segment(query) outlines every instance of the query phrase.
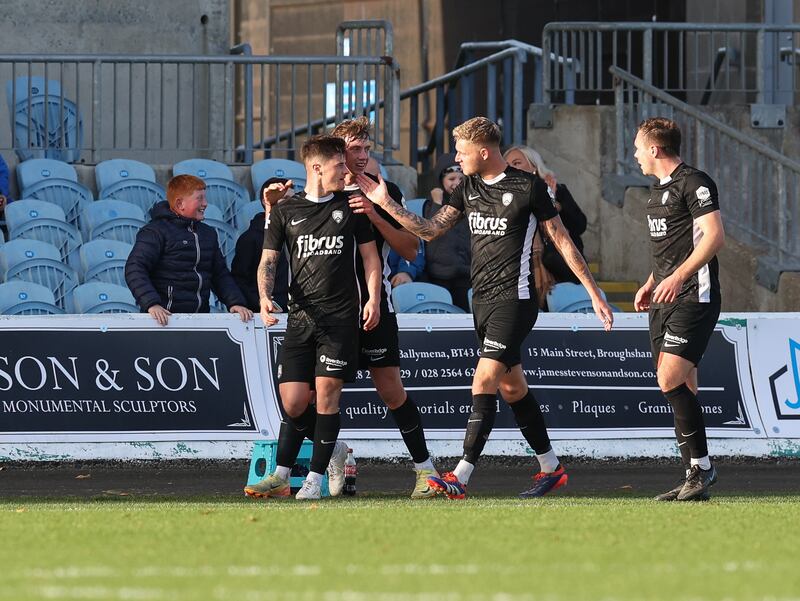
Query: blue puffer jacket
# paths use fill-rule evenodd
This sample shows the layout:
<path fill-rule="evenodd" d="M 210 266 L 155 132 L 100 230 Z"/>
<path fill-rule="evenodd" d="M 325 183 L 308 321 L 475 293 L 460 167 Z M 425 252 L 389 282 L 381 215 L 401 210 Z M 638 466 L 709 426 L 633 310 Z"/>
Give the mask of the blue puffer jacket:
<path fill-rule="evenodd" d="M 208 313 L 210 290 L 228 307 L 239 305 L 245 306 L 246 302 L 227 267 L 220 250 L 216 231 L 210 226 L 178 215 L 172 211 L 165 200 L 156 204 L 151 210 L 151 221 L 138 232 L 136 241 L 126 264 L 125 273 L 126 282 L 141 309 L 145 312 L 154 305 L 159 304 L 173 313 Z"/>

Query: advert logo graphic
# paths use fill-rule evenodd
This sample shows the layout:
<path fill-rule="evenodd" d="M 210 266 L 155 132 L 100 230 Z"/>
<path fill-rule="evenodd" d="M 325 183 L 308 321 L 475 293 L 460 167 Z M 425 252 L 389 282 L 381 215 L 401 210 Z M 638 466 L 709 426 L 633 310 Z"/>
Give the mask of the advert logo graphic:
<path fill-rule="evenodd" d="M 789 351 L 793 380 L 787 376 L 788 365 L 784 365 L 769 377 L 770 389 L 778 419 L 800 419 L 800 372 L 799 368 L 800 358 L 800 343 L 789 338 Z"/>

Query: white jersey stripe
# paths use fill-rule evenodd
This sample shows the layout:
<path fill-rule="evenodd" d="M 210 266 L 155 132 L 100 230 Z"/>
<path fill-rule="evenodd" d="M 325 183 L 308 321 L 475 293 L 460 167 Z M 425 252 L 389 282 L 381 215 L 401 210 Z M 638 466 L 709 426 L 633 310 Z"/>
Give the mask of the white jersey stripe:
<path fill-rule="evenodd" d="M 532 244 L 537 224 L 537 218 L 532 214 L 530 214 L 527 228 L 525 234 L 523 248 L 520 258 L 519 275 L 517 289 L 518 287 L 518 298 L 521 300 L 531 298 L 531 293 L 529 280 L 531 271 L 531 260 Z"/>
<path fill-rule="evenodd" d="M 703 303 L 710 303 L 711 281 L 709 265 L 706 263 L 697 271 L 698 285 L 698 302 Z M 698 226 L 696 220 L 693 220 L 693 246 L 696 248 L 703 236 L 703 232 Z"/>
<path fill-rule="evenodd" d="M 391 286 L 388 278 L 391 272 L 390 266 L 388 262 L 388 258 L 391 248 L 389 244 L 384 240 L 382 251 L 382 261 L 383 265 L 382 280 L 383 286 L 386 292 L 388 308 L 391 313 L 395 312 L 392 302 L 391 295 Z"/>

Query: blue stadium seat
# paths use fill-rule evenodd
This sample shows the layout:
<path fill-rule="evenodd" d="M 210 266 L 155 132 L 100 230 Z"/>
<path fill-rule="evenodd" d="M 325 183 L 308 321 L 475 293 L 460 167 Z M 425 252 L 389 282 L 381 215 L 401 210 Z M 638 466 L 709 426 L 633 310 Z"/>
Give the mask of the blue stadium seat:
<path fill-rule="evenodd" d="M 422 216 L 423 214 L 423 206 L 426 199 L 424 198 L 417 198 L 408 200 L 406 200 L 405 203 L 407 209 L 417 215 Z"/>
<path fill-rule="evenodd" d="M 402 312 L 407 313 L 436 314 L 463 314 L 466 312 L 459 307 L 448 303 L 437 301 L 424 301 L 413 306 Z"/>
<path fill-rule="evenodd" d="M 254 163 L 251 167 L 251 177 L 254 193 L 257 194 L 264 182 L 273 177 L 280 177 L 293 180 L 295 190 L 302 190 L 306 183 L 306 174 L 304 165 L 300 162 L 283 159 L 267 159 Z"/>
<path fill-rule="evenodd" d="M 235 245 L 237 240 L 236 231 L 222 219 L 222 213 L 219 208 L 213 205 L 208 205 L 205 214 L 204 223 L 212 227 L 217 231 L 220 248 L 229 268 L 235 252 Z"/>
<path fill-rule="evenodd" d="M 79 183 L 65 179 L 53 178 L 36 182 L 23 190 L 21 196 L 28 199 L 37 199 L 55 204 L 63 209 L 68 223 L 80 228 L 80 216 L 84 207 L 89 205 L 93 200 L 92 192 L 87 188 Z"/>
<path fill-rule="evenodd" d="M 78 184 L 78 177 L 75 168 L 71 165 L 65 162 L 53 159 L 31 159 L 17 165 L 15 170 L 19 189 L 23 190 L 41 181 L 52 179 L 59 179 L 68 180 Z"/>
<path fill-rule="evenodd" d="M 166 193 L 163 187 L 156 183 L 145 180 L 135 179 L 116 182 L 101 190 L 99 194 L 99 199 L 106 199 L 108 198 L 128 202 L 136 205 L 142 209 L 144 213 L 149 215 L 149 211 L 156 203 L 166 199 Z"/>
<path fill-rule="evenodd" d="M 137 231 L 146 224 L 144 211 L 137 205 L 123 201 L 112 199 L 104 199 L 93 202 L 85 208 L 82 216 L 83 236 L 85 240 L 101 239 L 116 240 L 130 244 L 134 244 Z"/>
<path fill-rule="evenodd" d="M 14 148 L 21 162 L 34 158 L 48 158 L 71 162 L 77 161 L 80 156 L 83 134 L 80 114 L 74 102 L 64 97 L 58 80 L 48 80 L 38 77 L 21 77 L 6 83 L 7 100 L 14 140 Z"/>
<path fill-rule="evenodd" d="M 264 208 L 261 202 L 257 200 L 255 200 L 241 206 L 238 211 L 236 218 L 237 230 L 239 234 L 243 233 L 248 228 L 251 221 L 258 213 L 264 212 Z"/>
<path fill-rule="evenodd" d="M 209 298 L 209 303 L 210 313 L 222 314 L 229 313 L 225 306 L 212 291 Z"/>
<path fill-rule="evenodd" d="M 97 189 L 101 190 L 119 182 L 134 180 L 142 180 L 156 183 L 155 171 L 152 167 L 142 162 L 129 159 L 112 159 L 98 163 L 95 168 L 95 176 Z M 100 195 L 100 199 L 106 196 Z"/>
<path fill-rule="evenodd" d="M 239 207 L 245 205 L 249 200 L 249 196 L 245 188 L 232 181 L 218 178 L 209 178 L 205 180 L 206 186 L 206 198 L 209 204 L 217 207 L 221 210 L 224 221 L 232 226 L 236 226 L 235 218 L 238 211 Z"/>
<path fill-rule="evenodd" d="M 124 274 L 125 264 L 133 246 L 127 243 L 114 240 L 98 239 L 84 243 L 79 250 L 80 269 L 81 281 L 85 283 L 92 281 L 97 281 L 126 286 Z"/>
<path fill-rule="evenodd" d="M 56 305 L 63 309 L 65 305 L 65 299 L 69 292 L 79 284 L 78 276 L 74 269 L 59 259 L 33 258 L 10 267 L 4 274 L 6 281 L 17 280 L 32 282 L 43 285 L 53 292 Z"/>
<path fill-rule="evenodd" d="M 9 315 L 45 315 L 64 314 L 63 310 L 55 305 L 55 297 L 49 289 L 39 284 L 20 280 L 14 280 L 0 284 L 0 314 Z"/>
<path fill-rule="evenodd" d="M 563 282 L 553 286 L 547 295 L 547 304 L 549 312 L 562 312 L 566 313 L 577 312 L 585 312 L 587 302 L 590 312 L 594 312 L 591 308 L 591 298 L 586 290 L 582 285 L 569 282 Z M 605 300 L 605 294 L 601 289 L 601 295 Z"/>
<path fill-rule="evenodd" d="M 447 304 L 452 306 L 452 296 L 448 290 L 440 286 L 422 282 L 413 282 L 396 287 L 392 291 L 392 303 L 396 312 L 404 313 L 414 306 L 427 301 L 434 301 Z"/>
<path fill-rule="evenodd" d="M 79 286 L 73 290 L 68 307 L 69 313 L 92 314 L 129 313 L 140 313 L 133 296 L 127 287 L 104 282 L 89 282 Z"/>
<path fill-rule="evenodd" d="M 9 237 L 13 239 L 20 238 L 39 240 L 53 244 L 60 252 L 62 259 L 69 259 L 70 255 L 80 246 L 82 239 L 80 232 L 72 225 L 66 223 L 63 210 L 56 205 L 43 201 L 26 199 L 10 203 L 6 209 L 6 215 L 9 231 Z"/>
<path fill-rule="evenodd" d="M 0 246 L 0 276 L 5 280 L 5 275 L 9 269 L 21 263 L 34 259 L 46 259 L 60 261 L 61 257 L 59 250 L 53 245 L 43 241 L 26 239 L 14 239 Z"/>
<path fill-rule="evenodd" d="M 217 161 L 205 159 L 188 159 L 173 165 L 173 175 L 193 175 L 202 179 L 222 179 L 230 181 L 234 181 L 233 173 L 229 166 L 223 163 Z"/>

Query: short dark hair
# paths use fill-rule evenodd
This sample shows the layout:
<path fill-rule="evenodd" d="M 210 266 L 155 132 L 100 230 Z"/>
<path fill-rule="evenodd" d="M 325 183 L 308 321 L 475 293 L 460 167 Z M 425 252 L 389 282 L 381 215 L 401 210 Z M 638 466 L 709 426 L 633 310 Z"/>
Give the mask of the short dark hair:
<path fill-rule="evenodd" d="M 321 134 L 310 137 L 304 144 L 301 149 L 301 160 L 305 163 L 314 158 L 330 159 L 338 155 L 344 155 L 346 150 L 346 146 L 345 142 L 342 138 L 326 134 Z"/>
<path fill-rule="evenodd" d="M 675 121 L 661 117 L 652 117 L 641 122 L 638 128 L 639 132 L 652 144 L 662 149 L 667 156 L 679 156 L 682 139 L 680 128 Z"/>

